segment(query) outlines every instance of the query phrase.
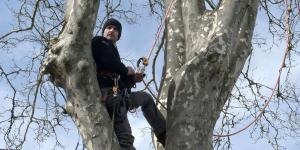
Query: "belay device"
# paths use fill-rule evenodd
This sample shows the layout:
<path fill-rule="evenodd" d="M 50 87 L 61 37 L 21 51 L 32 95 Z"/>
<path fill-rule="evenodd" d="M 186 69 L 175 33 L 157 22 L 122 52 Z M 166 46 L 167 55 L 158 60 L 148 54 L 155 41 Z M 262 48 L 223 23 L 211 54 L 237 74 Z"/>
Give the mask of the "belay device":
<path fill-rule="evenodd" d="M 143 75 L 144 78 L 145 74 L 145 69 L 148 64 L 148 59 L 146 57 L 142 57 L 138 59 L 137 64 L 137 73 L 139 73 Z M 143 62 L 142 66 L 140 65 L 142 61 L 142 64 Z"/>

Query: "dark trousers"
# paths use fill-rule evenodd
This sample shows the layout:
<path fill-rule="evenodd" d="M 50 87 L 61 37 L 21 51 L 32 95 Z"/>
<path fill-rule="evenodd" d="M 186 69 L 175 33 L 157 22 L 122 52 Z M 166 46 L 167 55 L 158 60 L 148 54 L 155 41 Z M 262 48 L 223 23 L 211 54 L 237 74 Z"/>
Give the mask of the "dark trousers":
<path fill-rule="evenodd" d="M 153 130 L 156 136 L 161 135 L 159 134 L 165 133 L 166 129 L 166 121 L 162 114 L 161 113 L 157 108 L 152 97 L 148 93 L 144 92 L 133 92 L 129 95 L 127 103 L 127 107 L 132 108 L 137 108 L 141 106 L 142 111 L 148 123 L 149 123 Z M 133 146 L 134 138 L 132 134 L 131 128 L 128 119 L 126 114 L 125 118 L 121 119 L 117 118 L 118 116 L 119 115 L 114 115 L 114 129 L 122 150 L 136 150 Z M 103 96 L 107 95 L 106 103 L 109 103 L 109 101 L 114 99 L 113 95 L 108 92 L 106 91 L 108 90 L 101 89 L 102 94 Z M 112 111 L 113 113 L 112 107 L 107 107 L 109 113 L 112 118 Z"/>

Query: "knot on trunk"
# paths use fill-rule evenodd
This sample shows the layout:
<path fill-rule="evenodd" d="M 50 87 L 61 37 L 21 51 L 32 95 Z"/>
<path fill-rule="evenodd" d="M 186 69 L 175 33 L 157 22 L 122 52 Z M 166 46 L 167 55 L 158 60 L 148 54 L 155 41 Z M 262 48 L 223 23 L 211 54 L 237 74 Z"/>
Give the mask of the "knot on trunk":
<path fill-rule="evenodd" d="M 65 109 L 66 113 L 70 115 L 71 116 L 75 114 L 74 112 L 75 112 L 73 104 L 69 101 L 67 101 L 65 107 Z"/>
<path fill-rule="evenodd" d="M 49 51 L 48 56 L 43 63 L 43 67 L 41 71 L 44 74 L 49 74 L 50 81 L 55 85 L 59 87 L 63 87 L 65 82 L 65 74 L 66 76 L 64 64 L 62 60 L 64 60 L 64 56 L 60 55 L 62 54 L 63 46 L 64 42 L 56 38 L 52 40 L 50 45 L 51 49 Z"/>

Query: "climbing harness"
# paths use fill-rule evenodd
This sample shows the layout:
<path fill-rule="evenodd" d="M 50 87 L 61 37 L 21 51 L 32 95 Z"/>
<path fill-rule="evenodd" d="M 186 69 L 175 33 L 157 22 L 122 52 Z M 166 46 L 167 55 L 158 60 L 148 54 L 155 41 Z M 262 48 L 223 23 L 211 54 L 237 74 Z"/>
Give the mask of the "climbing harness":
<path fill-rule="evenodd" d="M 113 78 L 114 82 L 114 86 L 113 87 L 112 86 L 113 96 L 117 96 L 118 92 L 119 84 L 118 86 L 118 81 L 120 78 L 119 74 L 118 76 Z"/>

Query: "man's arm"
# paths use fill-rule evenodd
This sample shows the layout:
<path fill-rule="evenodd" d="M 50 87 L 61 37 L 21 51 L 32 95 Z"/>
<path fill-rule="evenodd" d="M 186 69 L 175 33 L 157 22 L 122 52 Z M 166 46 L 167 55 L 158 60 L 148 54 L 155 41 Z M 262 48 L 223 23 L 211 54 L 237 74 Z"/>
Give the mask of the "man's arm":
<path fill-rule="evenodd" d="M 121 76 L 121 80 L 123 84 L 123 86 L 124 86 L 129 89 L 135 86 L 136 83 L 143 81 L 143 77 L 144 77 L 143 75 L 138 73 L 134 73 L 133 75 L 125 76 Z"/>

